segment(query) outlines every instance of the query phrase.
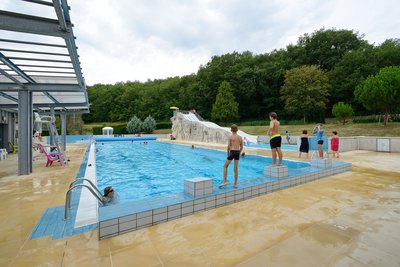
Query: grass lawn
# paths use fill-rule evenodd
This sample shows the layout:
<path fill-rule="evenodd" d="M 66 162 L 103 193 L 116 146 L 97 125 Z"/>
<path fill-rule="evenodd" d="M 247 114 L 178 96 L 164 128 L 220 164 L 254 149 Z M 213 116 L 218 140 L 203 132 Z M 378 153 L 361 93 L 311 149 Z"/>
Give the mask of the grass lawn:
<path fill-rule="evenodd" d="M 344 125 L 335 123 L 324 124 L 325 131 L 325 135 L 328 136 L 330 135 L 332 131 L 336 130 L 340 136 L 400 136 L 400 123 L 390 122 L 386 128 L 383 124 L 373 123 L 356 123 L 358 124 L 349 123 Z M 281 125 L 281 134 L 284 134 L 286 130 L 292 135 L 300 135 L 303 129 L 307 130 L 310 135 L 315 125 L 316 124 L 308 124 L 304 125 Z M 266 135 L 267 125 L 265 126 L 239 126 L 240 130 L 250 134 L 257 135 Z"/>

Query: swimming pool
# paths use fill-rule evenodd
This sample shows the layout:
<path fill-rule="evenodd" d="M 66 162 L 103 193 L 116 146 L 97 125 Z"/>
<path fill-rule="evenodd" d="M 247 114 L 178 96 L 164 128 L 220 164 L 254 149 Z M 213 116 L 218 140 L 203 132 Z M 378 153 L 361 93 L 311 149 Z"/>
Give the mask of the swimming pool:
<path fill-rule="evenodd" d="M 271 150 L 269 144 L 264 144 L 260 143 L 258 144 L 249 144 L 245 145 L 245 148 L 260 149 L 264 149 Z M 297 145 L 293 145 L 283 144 L 281 147 L 282 150 L 293 151 L 298 151 L 298 149 Z"/>
<path fill-rule="evenodd" d="M 211 149 L 199 148 L 192 149 L 191 147 L 180 145 L 158 142 L 148 142 L 148 145 L 141 142 L 104 142 L 103 144 L 97 143 L 96 147 L 99 151 L 96 155 L 97 178 L 98 187 L 103 188 L 107 186 L 113 186 L 118 193 L 119 202 L 123 203 L 136 200 L 166 195 L 183 191 L 184 179 L 198 177 L 204 177 L 213 178 L 214 185 L 219 184 L 222 180 L 223 165 L 226 159 L 226 152 Z M 239 183 L 244 180 L 263 176 L 263 168 L 271 164 L 271 158 L 251 155 L 247 155 L 240 159 L 239 170 Z M 289 170 L 304 168 L 311 165 L 308 163 L 293 161 L 284 161 L 284 165 L 288 166 Z M 228 170 L 228 182 L 233 182 L 233 162 Z"/>

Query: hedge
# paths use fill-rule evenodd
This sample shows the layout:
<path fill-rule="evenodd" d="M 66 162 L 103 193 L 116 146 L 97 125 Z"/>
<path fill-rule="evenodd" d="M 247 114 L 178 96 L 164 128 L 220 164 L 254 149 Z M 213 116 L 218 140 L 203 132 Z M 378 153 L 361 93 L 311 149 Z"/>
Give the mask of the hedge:
<path fill-rule="evenodd" d="M 126 124 L 119 124 L 117 125 L 113 125 L 112 128 L 114 129 L 113 134 L 126 134 L 128 133 L 126 129 Z M 92 128 L 93 135 L 102 135 L 102 128 L 105 128 L 102 126 L 96 126 Z"/>
<path fill-rule="evenodd" d="M 168 122 L 157 122 L 156 124 L 156 128 L 159 129 L 171 129 L 172 127 L 172 123 L 167 121 Z"/>

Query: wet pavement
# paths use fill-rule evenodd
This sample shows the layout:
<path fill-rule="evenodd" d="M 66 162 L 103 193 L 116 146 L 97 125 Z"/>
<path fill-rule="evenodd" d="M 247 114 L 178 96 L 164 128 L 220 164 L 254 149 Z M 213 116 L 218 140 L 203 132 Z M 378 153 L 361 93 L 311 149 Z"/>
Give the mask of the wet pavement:
<path fill-rule="evenodd" d="M 69 184 L 75 177 L 86 150 L 85 144 L 68 145 L 69 164 L 65 167 L 53 166 L 46 169 L 44 159 L 34 162 L 34 173 L 28 176 L 17 176 L 17 155 L 11 155 L 6 161 L 0 161 L 0 266 L 208 266 L 400 266 L 400 154 L 357 151 L 343 153 L 341 160 L 354 163 L 352 171 L 215 209 L 203 212 L 105 240 L 99 241 L 97 230 L 57 240 L 46 237 L 33 240 L 27 239 L 46 208 L 63 205 Z M 285 156 L 296 156 L 287 152 Z M 257 153 L 268 155 L 267 151 Z"/>

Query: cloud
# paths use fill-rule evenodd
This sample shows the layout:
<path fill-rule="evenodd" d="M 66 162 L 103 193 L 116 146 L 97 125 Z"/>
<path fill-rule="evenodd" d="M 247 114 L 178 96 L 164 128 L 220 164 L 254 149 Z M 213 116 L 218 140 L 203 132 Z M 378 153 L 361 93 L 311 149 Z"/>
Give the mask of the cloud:
<path fill-rule="evenodd" d="M 196 72 L 200 65 L 207 63 L 213 55 L 219 55 L 236 51 L 240 52 L 248 50 L 258 54 L 286 47 L 290 43 L 296 43 L 299 36 L 322 28 L 353 29 L 361 34 L 370 42 L 378 44 L 386 39 L 400 36 L 400 22 L 396 11 L 399 10 L 400 2 L 393 0 L 374 1 L 370 0 L 329 0 L 325 1 L 311 0 L 298 1 L 294 0 L 272 0 L 268 1 L 256 0 L 249 1 L 241 0 L 169 0 L 136 1 L 126 0 L 69 0 L 72 21 L 76 25 L 74 31 L 85 78 L 88 84 L 101 83 L 114 83 L 120 81 L 154 79 L 185 75 Z M 1 5 L 17 10 L 15 1 L 7 0 Z M 34 13 L 39 10 L 29 8 L 32 4 L 28 3 L 23 11 Z"/>

